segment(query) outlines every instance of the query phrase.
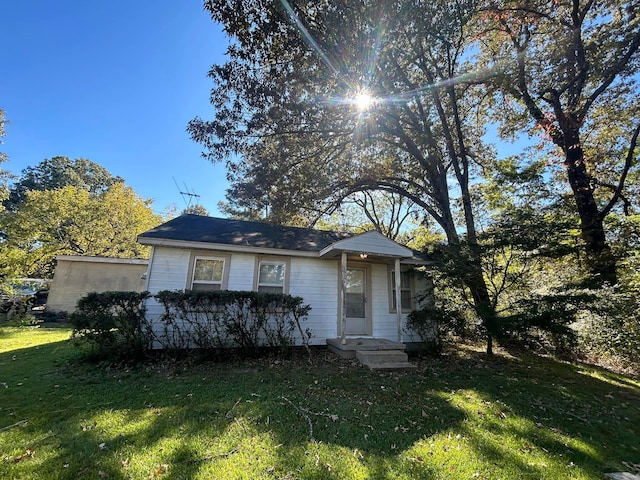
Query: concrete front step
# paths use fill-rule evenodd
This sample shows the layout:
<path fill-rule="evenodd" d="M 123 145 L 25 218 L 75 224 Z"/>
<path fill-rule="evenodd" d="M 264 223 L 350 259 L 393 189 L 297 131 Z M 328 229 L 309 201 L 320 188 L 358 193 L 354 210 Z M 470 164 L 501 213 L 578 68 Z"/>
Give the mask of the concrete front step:
<path fill-rule="evenodd" d="M 404 350 L 405 345 L 401 343 L 379 338 L 348 337 L 343 340 L 339 338 L 330 338 L 326 340 L 329 350 L 342 358 L 355 359 L 357 351 L 365 351 Z"/>
<path fill-rule="evenodd" d="M 394 363 L 386 363 L 375 365 L 368 366 L 372 371 L 404 371 L 416 369 L 417 367 L 416 365 L 410 362 L 396 362 Z"/>
<path fill-rule="evenodd" d="M 405 352 L 398 350 L 386 350 L 376 351 L 360 350 L 356 352 L 356 357 L 359 362 L 373 370 L 382 370 L 386 371 L 399 370 L 403 370 L 415 368 L 414 364 L 408 362 L 408 357 Z"/>

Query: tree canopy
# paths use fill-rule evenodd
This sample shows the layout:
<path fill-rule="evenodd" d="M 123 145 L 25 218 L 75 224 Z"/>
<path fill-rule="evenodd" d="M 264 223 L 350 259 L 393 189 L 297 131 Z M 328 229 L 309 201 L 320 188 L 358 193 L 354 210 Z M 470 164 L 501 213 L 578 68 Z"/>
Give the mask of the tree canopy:
<path fill-rule="evenodd" d="M 640 64 L 640 12 L 631 4 L 614 0 L 585 1 L 581 0 L 565 0 L 561 2 L 508 0 L 490 0 L 478 9 L 478 46 L 481 52 L 479 64 L 485 71 L 497 72 L 486 80 L 497 96 L 491 116 L 500 122 L 502 135 L 513 138 L 533 127 L 538 130 L 543 141 L 550 141 L 561 153 L 559 160 L 564 169 L 581 223 L 581 230 L 592 273 L 598 274 L 615 283 L 615 262 L 605 236 L 604 218 L 622 200 L 628 208 L 627 178 L 635 161 L 635 148 L 640 130 L 637 75 Z"/>
<path fill-rule="evenodd" d="M 67 186 L 52 190 L 32 190 L 26 192 L 24 201 L 16 211 L 2 215 L 0 226 L 5 236 L 4 242 L 0 245 L 6 261 L 4 274 L 47 278 L 52 276 L 56 255 L 87 255 L 128 258 L 133 257 L 143 258 L 148 256 L 148 248 L 137 243 L 136 238 L 138 234 L 157 225 L 161 219 L 150 209 L 150 201 L 138 197 L 133 190 L 122 183 L 116 183 L 100 193 L 93 195 L 88 191 L 74 186 Z"/>
<path fill-rule="evenodd" d="M 6 208 L 13 211 L 17 209 L 19 204 L 26 200 L 27 192 L 32 191 L 43 191 L 60 189 L 67 186 L 74 186 L 91 194 L 96 195 L 103 193 L 111 186 L 124 180 L 118 176 L 114 177 L 102 166 L 88 159 L 80 158 L 73 160 L 64 156 L 56 156 L 45 160 L 33 167 L 27 167 L 11 187 L 9 197 L 5 204 Z"/>
<path fill-rule="evenodd" d="M 226 161 L 231 185 L 228 194 L 229 211 L 256 218 L 266 214 L 273 222 L 313 222 L 356 191 L 381 190 L 401 195 L 427 211 L 452 241 L 461 227 L 473 242 L 473 208 L 465 190 L 482 176 L 496 155 L 484 142 L 484 124 L 497 121 L 503 135 L 514 137 L 535 135 L 535 127 L 559 149 L 581 231 L 591 273 L 615 282 L 615 263 L 605 237 L 604 218 L 616 206 L 629 201 L 627 178 L 636 163 L 638 91 L 637 84 L 640 13 L 621 2 L 565 0 L 557 4 L 541 2 L 466 0 L 462 2 L 337 2 L 285 1 L 277 2 L 210 0 L 204 4 L 214 20 L 221 23 L 231 39 L 227 62 L 211 68 L 213 120 L 193 119 L 188 128 L 193 138 L 203 144 L 210 161 Z M 455 211 L 450 212 L 451 195 L 456 200 Z"/>
<path fill-rule="evenodd" d="M 548 245 L 566 246 L 565 233 L 576 227 L 580 230 L 589 272 L 602 280 L 616 281 L 616 268 L 604 231 L 606 215 L 629 207 L 631 195 L 627 179 L 636 175 L 637 107 L 639 12 L 615 0 L 543 2 L 477 0 L 420 2 L 358 1 L 316 2 L 308 0 L 278 2 L 206 0 L 205 7 L 231 39 L 225 63 L 211 67 L 213 119 L 194 118 L 187 127 L 193 139 L 203 144 L 208 159 L 226 162 L 231 186 L 227 193 L 227 211 L 251 218 L 265 217 L 275 223 L 312 224 L 354 196 L 384 192 L 410 201 L 441 228 L 456 265 L 449 268 L 459 276 L 489 336 L 496 330 L 498 306 L 490 290 L 501 292 L 513 252 L 562 251 L 530 244 L 541 221 L 566 230 L 545 227 L 539 241 Z M 534 136 L 537 130 L 563 154 L 560 162 L 570 188 L 563 188 L 549 149 L 531 150 L 532 162 L 519 155 L 501 162 L 488 140 L 486 126 L 494 123 L 505 137 Z M 494 172 L 528 192 L 522 203 L 511 202 L 503 195 L 487 197 Z M 503 247 L 494 237 L 529 226 L 525 243 L 508 247 L 497 263 L 492 260 Z M 530 188 L 536 181 L 545 195 Z M 580 267 L 582 256 L 570 257 Z"/>
<path fill-rule="evenodd" d="M 7 199 L 9 194 L 8 185 L 10 174 L 6 171 L 0 168 L 0 212 L 3 208 L 2 203 Z M 6 123 L 4 110 L 0 108 L 0 145 L 2 145 L 2 139 L 6 134 L 4 127 L 5 123 Z M 0 152 L 0 165 L 6 161 L 7 161 L 7 156 L 4 152 Z"/>

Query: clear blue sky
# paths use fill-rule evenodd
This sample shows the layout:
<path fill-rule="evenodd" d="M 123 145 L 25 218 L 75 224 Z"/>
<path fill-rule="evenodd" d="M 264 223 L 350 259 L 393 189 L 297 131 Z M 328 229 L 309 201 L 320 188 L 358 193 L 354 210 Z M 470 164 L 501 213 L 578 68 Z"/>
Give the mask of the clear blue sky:
<path fill-rule="evenodd" d="M 24 168 L 57 155 L 88 158 L 120 176 L 141 196 L 154 199 L 154 209 L 159 212 L 174 202 L 181 210 L 185 205 L 172 178 L 201 196 L 200 201 L 213 215 L 218 215 L 217 202 L 223 199 L 226 186 L 224 166 L 212 164 L 200 157 L 201 146 L 193 142 L 185 131 L 188 121 L 196 116 L 210 119 L 214 113 L 208 99 L 212 84 L 206 75 L 211 65 L 222 61 L 228 43 L 219 26 L 210 19 L 199 0 L 111 0 L 103 2 L 79 0 L 7 0 L 0 9 L 0 30 L 4 38 L 0 50 L 0 104 L 8 121 L 2 151 L 9 155 L 9 161 L 1 167 L 18 175 Z"/>

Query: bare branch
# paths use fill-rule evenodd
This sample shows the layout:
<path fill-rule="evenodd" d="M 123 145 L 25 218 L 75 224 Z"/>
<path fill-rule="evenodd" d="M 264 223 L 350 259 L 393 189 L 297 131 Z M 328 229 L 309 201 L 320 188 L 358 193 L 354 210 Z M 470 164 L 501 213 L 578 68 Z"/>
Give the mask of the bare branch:
<path fill-rule="evenodd" d="M 640 122 L 635 130 L 631 139 L 624 166 L 617 186 L 611 199 L 604 209 L 600 213 L 602 220 L 608 214 L 615 204 L 621 197 L 623 188 L 624 188 L 627 175 L 633 163 L 635 153 L 635 149 L 640 131 Z"/>

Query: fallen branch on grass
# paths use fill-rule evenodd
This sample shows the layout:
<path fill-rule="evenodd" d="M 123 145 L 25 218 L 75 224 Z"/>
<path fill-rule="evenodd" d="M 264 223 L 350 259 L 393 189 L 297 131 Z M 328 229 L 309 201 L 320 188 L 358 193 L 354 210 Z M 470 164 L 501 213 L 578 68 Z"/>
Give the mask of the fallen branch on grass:
<path fill-rule="evenodd" d="M 287 398 L 283 396 L 279 397 L 284 400 L 297 410 L 298 413 L 306 419 L 309 425 L 309 437 L 311 441 L 315 442 L 313 435 L 313 425 L 310 417 L 308 415 L 312 413 L 306 409 L 299 407 L 292 402 Z"/>
<path fill-rule="evenodd" d="M 174 462 L 174 464 L 190 464 L 201 463 L 216 459 L 222 459 L 227 458 L 234 454 L 238 452 L 238 448 L 236 447 L 226 452 L 207 456 L 178 462 Z"/>
<path fill-rule="evenodd" d="M 232 413 L 239 403 L 240 403 L 241 399 L 240 397 L 235 403 L 231 409 L 225 414 L 225 417 L 229 419 L 232 417 Z"/>
<path fill-rule="evenodd" d="M 20 425 L 28 422 L 27 418 L 26 420 L 22 420 L 11 425 L 5 426 L 7 427 L 0 428 L 0 432 L 2 432 L 10 429 Z"/>

